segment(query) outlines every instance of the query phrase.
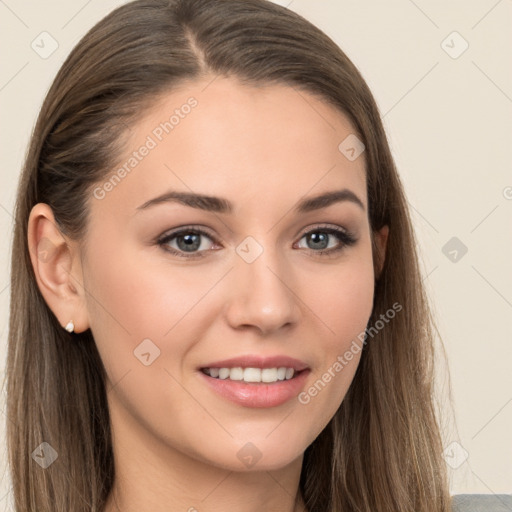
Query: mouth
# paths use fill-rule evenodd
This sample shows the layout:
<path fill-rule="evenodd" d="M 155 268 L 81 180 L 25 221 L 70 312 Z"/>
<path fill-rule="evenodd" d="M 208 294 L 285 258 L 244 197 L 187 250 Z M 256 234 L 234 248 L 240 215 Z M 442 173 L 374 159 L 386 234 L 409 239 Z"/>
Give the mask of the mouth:
<path fill-rule="evenodd" d="M 268 409 L 282 405 L 295 399 L 304 388 L 311 370 L 308 368 L 299 370 L 289 367 L 260 368 L 252 367 L 202 367 L 197 373 L 208 388 L 221 397 L 239 406 L 250 408 Z"/>

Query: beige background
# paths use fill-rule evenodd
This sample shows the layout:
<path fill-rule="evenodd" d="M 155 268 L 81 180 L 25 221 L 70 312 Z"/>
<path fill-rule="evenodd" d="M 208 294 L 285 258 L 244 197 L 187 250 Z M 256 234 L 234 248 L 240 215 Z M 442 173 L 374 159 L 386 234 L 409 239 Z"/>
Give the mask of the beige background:
<path fill-rule="evenodd" d="M 445 434 L 445 456 L 450 471 L 452 493 L 512 493 L 512 149 L 512 43 L 510 33 L 512 22 L 511 0 L 434 1 L 418 0 L 359 1 L 353 0 L 288 0 L 279 2 L 309 19 L 334 39 L 360 69 L 373 92 L 383 116 L 396 161 L 410 201 L 422 255 L 424 274 L 446 350 L 451 374 L 457 430 L 447 417 Z M 3 51 L 0 85 L 1 126 L 0 229 L 3 236 L 0 259 L 0 380 L 4 377 L 8 322 L 10 257 L 13 207 L 20 168 L 32 126 L 46 91 L 67 54 L 89 28 L 122 1 L 73 0 L 31 1 L 0 0 L 0 41 Z M 6 467 L 4 395 L 0 396 L 0 510 L 10 510 L 10 482 Z M 45 30 L 58 42 L 58 49 L 45 60 L 30 47 Z M 453 247 L 442 248 L 454 236 L 469 249 L 454 261 Z M 441 365 L 439 396 L 446 408 L 448 382 Z"/>

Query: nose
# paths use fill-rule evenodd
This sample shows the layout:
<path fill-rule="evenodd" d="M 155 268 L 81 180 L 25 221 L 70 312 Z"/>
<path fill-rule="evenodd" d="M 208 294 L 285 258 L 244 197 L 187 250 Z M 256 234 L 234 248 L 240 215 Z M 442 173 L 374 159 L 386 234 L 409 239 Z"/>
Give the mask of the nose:
<path fill-rule="evenodd" d="M 297 323 L 300 315 L 299 299 L 293 290 L 294 286 L 292 272 L 269 250 L 265 250 L 258 258 L 250 263 L 237 256 L 235 267 L 231 274 L 233 284 L 225 309 L 226 318 L 231 327 L 238 330 L 254 328 L 264 334 L 268 334 Z"/>

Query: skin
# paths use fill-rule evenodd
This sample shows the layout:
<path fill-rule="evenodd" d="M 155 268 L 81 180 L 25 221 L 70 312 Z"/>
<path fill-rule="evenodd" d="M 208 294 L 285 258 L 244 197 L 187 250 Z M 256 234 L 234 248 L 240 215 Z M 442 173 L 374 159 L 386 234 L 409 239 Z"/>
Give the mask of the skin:
<path fill-rule="evenodd" d="M 363 155 L 351 162 L 337 148 L 354 129 L 344 115 L 310 94 L 280 85 L 257 87 L 243 85 L 232 78 L 208 78 L 166 93 L 130 130 L 126 154 L 118 162 L 119 167 L 173 111 L 194 95 L 199 104 L 119 183 L 100 200 L 91 196 L 87 240 L 73 241 L 60 234 L 49 206 L 41 203 L 32 208 L 29 223 L 29 245 L 33 248 L 49 241 L 54 249 L 52 258 L 42 260 L 31 250 L 31 257 L 40 291 L 63 327 L 73 318 L 76 333 L 91 328 L 108 376 L 107 386 L 116 464 L 116 482 L 105 511 L 202 512 L 280 510 L 284 512 L 305 511 L 298 487 L 304 451 L 331 420 L 347 392 L 360 359 L 360 352 L 305 406 L 295 399 L 271 408 L 249 408 L 228 401 L 207 387 L 196 369 L 213 361 L 244 354 L 286 354 L 306 362 L 311 370 L 304 389 L 308 389 L 350 346 L 367 325 L 372 309 L 375 273 L 372 254 Z M 209 212 L 176 203 L 162 203 L 139 212 L 136 207 L 170 189 L 222 197 L 234 203 L 233 214 Z M 208 229 L 215 238 L 201 237 L 202 259 L 174 256 L 155 240 L 172 229 L 191 224 Z M 325 223 L 352 231 L 358 242 L 331 255 L 321 255 L 305 234 Z M 364 209 L 347 200 L 318 210 L 299 215 L 292 209 L 301 198 L 347 187 L 362 200 Z M 261 245 L 263 253 L 250 265 L 234 250 L 249 235 Z M 148 337 L 161 353 L 148 367 L 134 356 L 134 350 Z M 239 459 L 236 453 L 250 441 L 262 455 L 250 468 Z M 380 251 L 384 253 L 389 228 L 374 234 Z M 329 248 L 343 245 L 334 235 L 329 235 Z M 176 238 L 166 244 L 176 250 L 184 247 Z"/>

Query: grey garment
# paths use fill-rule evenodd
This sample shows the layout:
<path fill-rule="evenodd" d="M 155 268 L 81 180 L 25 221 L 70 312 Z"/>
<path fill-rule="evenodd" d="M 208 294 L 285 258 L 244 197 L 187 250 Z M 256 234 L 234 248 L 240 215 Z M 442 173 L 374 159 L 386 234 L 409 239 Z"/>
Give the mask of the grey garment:
<path fill-rule="evenodd" d="M 512 495 L 496 494 L 460 494 L 452 497 L 452 512 L 512 512 Z"/>

